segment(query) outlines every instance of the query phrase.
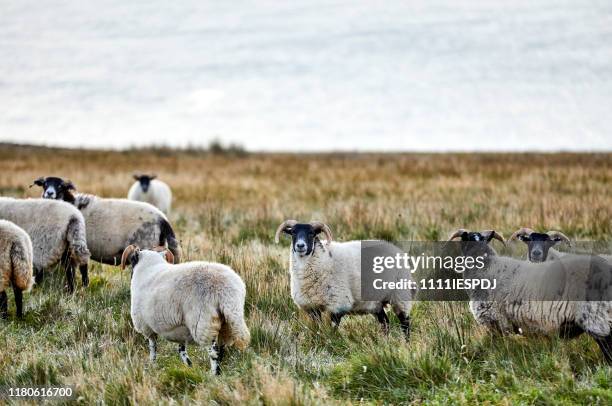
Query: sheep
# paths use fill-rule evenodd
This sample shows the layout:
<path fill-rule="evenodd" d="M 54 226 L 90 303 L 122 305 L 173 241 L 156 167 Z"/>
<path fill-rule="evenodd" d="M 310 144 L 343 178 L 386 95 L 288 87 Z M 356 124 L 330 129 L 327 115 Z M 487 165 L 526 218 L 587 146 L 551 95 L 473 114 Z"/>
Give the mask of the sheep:
<path fill-rule="evenodd" d="M 149 175 L 144 174 L 140 175 L 132 175 L 136 181 L 130 188 L 127 197 L 128 200 L 140 201 L 149 203 L 156 207 L 165 214 L 169 215 L 171 207 L 172 197 L 172 193 L 170 187 L 165 183 L 157 179 L 156 180 L 156 175 Z"/>
<path fill-rule="evenodd" d="M 219 374 L 225 345 L 234 345 L 240 349 L 245 349 L 250 340 L 250 332 L 244 321 L 244 308 L 246 289 L 242 279 L 229 267 L 223 264 L 206 262 L 190 262 L 173 265 L 172 253 L 164 248 L 153 250 L 141 250 L 137 245 L 130 245 L 124 251 L 121 262 L 121 269 L 125 269 L 127 262 L 132 266 L 131 293 L 131 316 L 135 329 L 149 340 L 150 361 L 156 360 L 156 338 L 160 336 L 170 341 L 179 343 L 178 352 L 183 362 L 191 367 L 191 362 L 186 351 L 186 344 L 210 345 L 209 354 L 211 370 L 214 374 Z"/>
<path fill-rule="evenodd" d="M 86 266 L 91 254 L 87 246 L 85 221 L 82 214 L 74 207 L 64 202 L 39 199 L 26 199 L 0 198 L 0 218 L 11 221 L 26 231 L 32 240 L 33 250 L 33 265 L 36 282 L 41 283 L 45 271 L 59 264 L 65 265 L 68 291 L 74 292 L 74 267 Z M 83 285 L 88 286 L 88 274 L 81 269 L 81 276 Z"/>
<path fill-rule="evenodd" d="M 11 284 L 13 289 L 16 308 L 16 314 L 18 318 L 23 317 L 22 292 L 30 290 L 34 282 L 33 275 L 33 251 L 31 239 L 27 233 L 21 228 L 9 221 L 0 219 L 0 317 L 8 319 L 8 310 L 7 295 L 5 289 Z"/>
<path fill-rule="evenodd" d="M 508 240 L 508 242 L 518 239 L 526 243 L 528 247 L 528 257 L 531 262 L 540 262 L 556 260 L 566 254 L 552 248 L 552 247 L 559 242 L 564 241 L 571 245 L 570 239 L 564 234 L 558 231 L 549 231 L 545 233 L 538 233 L 531 229 L 526 227 L 523 227 L 514 232 Z"/>
<path fill-rule="evenodd" d="M 84 216 L 87 227 L 87 239 L 92 255 L 92 259 L 105 264 L 115 265 L 119 263 L 124 249 L 131 244 L 137 244 L 142 247 L 152 247 L 167 244 L 176 262 L 180 262 L 180 248 L 172 227 L 163 213 L 148 203 L 119 199 L 101 198 L 90 194 L 71 193 L 77 190 L 72 182 L 55 177 L 47 177 L 34 180 L 34 184 L 43 187 L 42 197 L 46 199 L 63 200 L 76 206 Z"/>
<path fill-rule="evenodd" d="M 567 254 L 556 261 L 549 261 L 536 263 L 498 256 L 496 251 L 487 244 L 494 238 L 504 242 L 502 237 L 494 231 L 474 232 L 459 229 L 449 237 L 449 241 L 460 237 L 463 255 L 467 257 L 483 257 L 485 265 L 482 270 L 465 271 L 464 277 L 484 276 L 497 280 L 497 289 L 493 291 L 473 290 L 468 292 L 471 300 L 470 308 L 477 322 L 495 331 L 506 332 L 511 329 L 520 329 L 528 333 L 548 335 L 557 334 L 564 338 L 574 338 L 585 332 L 595 339 L 608 363 L 612 364 L 612 303 L 609 299 L 612 289 L 612 265 L 597 256 Z M 547 298 L 552 295 L 554 301 Z"/>
<path fill-rule="evenodd" d="M 402 299 L 398 298 L 398 293 L 389 293 L 385 299 L 380 301 L 365 301 L 361 299 L 361 241 L 333 242 L 330 228 L 322 222 L 299 223 L 295 220 L 286 220 L 276 229 L 275 242 L 279 242 L 280 233 L 284 233 L 292 237 L 289 269 L 291 282 L 291 296 L 296 305 L 303 310 L 315 321 L 321 321 L 321 312 L 329 312 L 333 326 L 337 329 L 343 316 L 349 314 L 372 314 L 376 316 L 384 332 L 388 332 L 389 320 L 385 310 L 386 304 L 390 304 L 400 321 L 402 331 L 408 340 L 410 332 L 410 312 L 412 304 L 409 291 L 404 291 Z M 321 241 L 318 236 L 322 232 L 327 240 Z M 395 253 L 397 248 L 388 244 Z"/>

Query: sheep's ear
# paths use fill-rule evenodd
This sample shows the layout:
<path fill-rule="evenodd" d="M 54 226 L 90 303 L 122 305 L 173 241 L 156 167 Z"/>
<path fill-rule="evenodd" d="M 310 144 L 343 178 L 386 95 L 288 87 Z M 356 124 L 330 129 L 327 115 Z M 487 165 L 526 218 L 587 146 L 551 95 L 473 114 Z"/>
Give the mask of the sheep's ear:
<path fill-rule="evenodd" d="M 133 179 L 138 180 L 136 181 L 140 180 L 140 176 L 137 174 L 133 174 Z"/>
<path fill-rule="evenodd" d="M 30 188 L 35 185 L 42 187 L 44 186 L 45 178 L 43 177 L 41 177 L 37 179 L 32 182 L 34 183 L 29 186 Z"/>
<path fill-rule="evenodd" d="M 518 239 L 524 242 L 527 242 L 531 240 L 530 236 L 526 235 L 520 235 L 519 234 Z"/>
<path fill-rule="evenodd" d="M 152 180 L 156 178 L 158 176 L 156 174 L 152 174 L 149 178 L 151 179 L 149 180 Z"/>

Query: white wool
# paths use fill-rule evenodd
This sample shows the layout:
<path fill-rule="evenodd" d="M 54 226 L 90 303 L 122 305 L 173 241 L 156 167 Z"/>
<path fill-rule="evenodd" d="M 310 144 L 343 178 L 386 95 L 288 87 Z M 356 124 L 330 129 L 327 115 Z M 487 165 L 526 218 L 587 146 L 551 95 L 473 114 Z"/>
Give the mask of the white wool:
<path fill-rule="evenodd" d="M 172 193 L 170 187 L 164 182 L 157 179 L 152 179 L 150 182 L 149 188 L 146 193 L 142 188 L 140 182 L 136 181 L 130 188 L 127 197 L 128 200 L 145 202 L 153 205 L 167 215 L 170 213 L 172 201 Z"/>
<path fill-rule="evenodd" d="M 31 238 L 33 249 L 33 264 L 35 269 L 40 270 L 51 268 L 60 262 L 64 253 L 68 252 L 75 265 L 87 264 L 90 254 L 87 246 L 85 222 L 82 214 L 74 207 L 67 203 L 59 201 L 42 199 L 26 199 L 0 198 L 0 218 L 9 220 L 25 230 Z"/>
<path fill-rule="evenodd" d="M 375 314 L 383 308 L 383 301 L 365 301 L 361 299 L 361 241 L 337 242 L 322 242 L 316 237 L 314 252 L 305 258 L 292 251 L 290 256 L 291 296 L 296 305 L 305 310 L 316 310 L 325 311 L 335 314 Z M 396 313 L 402 312 L 408 316 L 413 302 L 398 299 L 395 293 L 389 293 L 385 301 L 392 305 Z"/>
<path fill-rule="evenodd" d="M 235 345 L 240 348 L 244 348 L 250 340 L 250 334 L 244 320 L 244 308 L 246 289 L 242 279 L 229 267 L 223 264 L 206 262 L 191 262 L 173 265 L 166 262 L 163 253 L 142 249 L 138 254 L 138 261 L 134 267 L 131 283 L 131 315 L 135 329 L 151 340 L 160 337 L 183 344 L 192 343 L 209 346 L 214 342 L 220 345 Z"/>

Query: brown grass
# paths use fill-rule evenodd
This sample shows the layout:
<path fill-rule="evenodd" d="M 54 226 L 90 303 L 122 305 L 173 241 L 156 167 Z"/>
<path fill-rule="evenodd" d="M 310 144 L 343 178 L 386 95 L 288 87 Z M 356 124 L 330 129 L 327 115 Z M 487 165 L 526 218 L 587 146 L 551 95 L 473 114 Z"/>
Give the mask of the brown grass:
<path fill-rule="evenodd" d="M 173 344 L 161 344 L 157 365 L 148 365 L 146 341 L 132 330 L 129 312 L 129 275 L 109 266 L 94 265 L 91 286 L 68 296 L 62 293 L 63 276 L 52 277 L 26 297 L 26 320 L 0 323 L 0 384 L 75 383 L 82 403 L 184 403 L 195 401 L 228 404 L 302 404 L 364 402 L 496 403 L 601 402 L 612 400 L 611 370 L 603 366 L 596 345 L 586 337 L 573 341 L 511 337 L 495 340 L 475 325 L 463 304 L 423 303 L 414 308 L 414 333 L 409 344 L 403 342 L 395 319 L 391 337 L 381 337 L 373 317 L 349 317 L 336 332 L 327 325 L 315 326 L 299 313 L 289 297 L 286 242 L 277 247 L 272 241 L 275 227 L 286 218 L 327 221 L 338 240 L 366 238 L 439 240 L 458 227 L 477 229 L 493 228 L 507 236 L 521 226 L 560 230 L 574 239 L 612 239 L 612 154 L 429 154 L 227 155 L 192 151 L 149 150 L 124 152 L 53 150 L 1 145 L 0 150 L 0 194 L 18 197 L 38 197 L 41 189 L 28 187 L 37 176 L 59 176 L 71 179 L 81 191 L 114 198 L 126 196 L 134 172 L 154 172 L 174 189 L 174 207 L 170 217 L 188 259 L 204 259 L 228 263 L 243 277 L 247 286 L 247 321 L 254 339 L 246 352 L 230 352 L 222 378 L 208 377 L 206 351 L 190 349 L 195 368 L 182 367 Z"/>

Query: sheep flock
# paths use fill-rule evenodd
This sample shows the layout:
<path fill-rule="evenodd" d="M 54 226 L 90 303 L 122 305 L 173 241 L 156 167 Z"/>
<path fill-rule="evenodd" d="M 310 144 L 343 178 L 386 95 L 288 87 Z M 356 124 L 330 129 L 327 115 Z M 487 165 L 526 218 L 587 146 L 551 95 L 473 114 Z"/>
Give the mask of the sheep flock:
<path fill-rule="evenodd" d="M 36 178 L 31 185 L 42 188 L 41 199 L 0 198 L 0 317 L 9 318 L 6 289 L 13 287 L 17 320 L 23 317 L 22 293 L 39 287 L 46 272 L 61 269 L 65 272 L 67 294 L 76 294 L 75 272 L 80 271 L 83 291 L 86 295 L 89 278 L 88 263 L 94 261 L 130 270 L 130 313 L 134 329 L 148 340 L 150 361 L 157 358 L 157 340 L 161 338 L 178 344 L 177 351 L 185 365 L 193 365 L 187 353 L 187 345 L 194 344 L 207 347 L 211 373 L 219 374 L 226 347 L 247 348 L 252 334 L 245 322 L 246 287 L 240 275 L 225 264 L 203 260 L 183 262 L 180 239 L 175 233 L 171 220 L 172 194 L 170 186 L 153 175 L 139 174 L 124 198 L 109 198 L 76 192 L 76 186 L 67 179 L 51 176 Z M 567 252 L 558 248 L 564 244 L 571 247 L 571 239 L 560 231 L 537 232 L 522 226 L 506 241 L 498 232 L 460 229 L 450 234 L 449 241 L 459 240 L 461 254 L 467 258 L 485 257 L 479 277 L 496 278 L 502 285 L 495 293 L 468 288 L 469 307 L 476 322 L 496 334 L 559 336 L 570 339 L 585 333 L 594 339 L 606 361 L 612 365 L 612 263 L 610 257 Z M 413 303 L 419 298 L 416 288 L 400 294 L 390 291 L 375 299 L 366 297 L 362 288 L 362 241 L 335 241 L 331 226 L 320 221 L 301 222 L 291 219 L 280 222 L 273 235 L 277 244 L 285 234 L 290 240 L 286 264 L 289 277 L 288 294 L 299 311 L 308 315 L 314 328 L 319 328 L 326 314 L 335 330 L 339 330 L 343 316 L 372 315 L 378 321 L 383 335 L 390 335 L 390 315 L 394 315 L 409 346 Z M 521 240 L 526 245 L 527 255 L 520 259 L 501 255 L 491 246 L 494 240 L 505 246 Z M 561 273 L 564 279 L 553 300 L 540 293 L 550 288 L 550 277 Z M 381 242 L 382 249 L 391 257 L 402 250 L 390 242 Z M 463 278 L 474 276 L 465 271 Z"/>

